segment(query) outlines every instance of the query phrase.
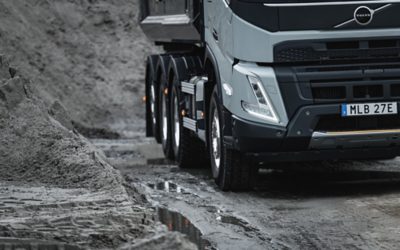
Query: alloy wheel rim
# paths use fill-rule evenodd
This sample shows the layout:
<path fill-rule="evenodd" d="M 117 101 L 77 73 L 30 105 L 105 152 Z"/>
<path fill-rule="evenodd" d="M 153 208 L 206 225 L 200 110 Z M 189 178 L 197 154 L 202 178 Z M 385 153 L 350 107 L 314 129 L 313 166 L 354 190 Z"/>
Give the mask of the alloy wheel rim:
<path fill-rule="evenodd" d="M 174 116 L 173 114 L 174 120 L 174 133 L 175 147 L 176 151 L 178 150 L 180 142 L 180 134 L 179 109 L 178 99 L 176 94 L 175 92 L 173 100 L 174 112 Z"/>
<path fill-rule="evenodd" d="M 150 107 L 151 113 L 153 124 L 156 124 L 155 106 L 155 90 L 154 85 L 151 85 L 150 94 Z"/>
<path fill-rule="evenodd" d="M 214 164 L 216 169 L 215 169 L 216 174 L 218 174 L 220 170 L 221 158 L 221 138 L 220 123 L 217 111 L 215 111 L 214 114 L 212 123 L 211 134 L 212 152 Z"/>
<path fill-rule="evenodd" d="M 167 121 L 166 101 L 165 95 L 163 94 L 162 94 L 162 131 L 163 141 L 166 141 L 167 139 L 168 134 Z"/>

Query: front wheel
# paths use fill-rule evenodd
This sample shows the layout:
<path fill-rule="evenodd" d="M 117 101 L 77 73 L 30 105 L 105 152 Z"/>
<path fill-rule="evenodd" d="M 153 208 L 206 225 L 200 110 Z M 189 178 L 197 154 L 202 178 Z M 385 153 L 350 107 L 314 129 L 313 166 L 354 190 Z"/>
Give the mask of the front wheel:
<path fill-rule="evenodd" d="M 222 114 L 219 103 L 217 88 L 215 86 L 212 96 L 209 111 L 209 125 L 208 130 L 209 152 L 211 162 L 213 178 L 215 179 L 216 183 L 223 191 L 227 191 L 231 190 L 236 191 L 243 191 L 251 189 L 253 186 L 257 176 L 258 169 L 247 161 L 241 153 L 226 147 L 223 142 L 223 125 Z"/>

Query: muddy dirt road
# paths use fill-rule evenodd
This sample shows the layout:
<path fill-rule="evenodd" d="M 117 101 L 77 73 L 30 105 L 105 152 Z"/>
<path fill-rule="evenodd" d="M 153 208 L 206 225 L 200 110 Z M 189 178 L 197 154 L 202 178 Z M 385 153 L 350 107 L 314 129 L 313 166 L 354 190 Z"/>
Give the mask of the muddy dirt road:
<path fill-rule="evenodd" d="M 140 191 L 155 207 L 159 207 L 159 217 L 170 229 L 186 233 L 200 248 L 207 249 L 213 248 L 220 249 L 397 249 L 400 244 L 400 179 L 399 160 L 332 164 L 328 163 L 310 164 L 302 166 L 295 166 L 298 170 L 282 172 L 262 171 L 257 182 L 257 189 L 251 192 L 239 193 L 224 193 L 219 191 L 211 179 L 209 169 L 181 170 L 176 166 L 163 160 L 160 148 L 150 139 L 145 139 L 139 133 L 133 140 L 94 140 L 94 144 L 105 152 L 112 164 L 121 170 L 126 179 Z"/>

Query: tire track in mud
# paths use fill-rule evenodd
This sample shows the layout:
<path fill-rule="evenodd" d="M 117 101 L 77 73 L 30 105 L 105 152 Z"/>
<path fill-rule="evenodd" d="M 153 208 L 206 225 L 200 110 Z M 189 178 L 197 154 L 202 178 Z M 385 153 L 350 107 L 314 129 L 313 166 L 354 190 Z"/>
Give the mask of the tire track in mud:
<path fill-rule="evenodd" d="M 64 244 L 50 241 L 41 241 L 33 239 L 29 239 L 9 238 L 1 238 L 0 236 L 0 250 L 17 249 L 25 249 L 46 250 L 52 249 L 55 250 L 79 250 L 84 249 L 73 245 L 68 244 Z"/>
<path fill-rule="evenodd" d="M 83 189 L 65 189 L 40 187 L 36 188 L 15 186 L 11 183 L 0 183 L 1 194 L 0 199 L 0 246 L 18 246 L 15 242 L 23 242 L 36 245 L 64 247 L 68 249 L 77 249 L 74 245 L 96 248 L 113 248 L 127 242 L 134 242 L 148 234 L 154 234 L 153 229 L 146 225 L 153 225 L 155 219 L 151 212 L 147 213 L 141 206 L 133 206 L 122 193 L 111 196 L 108 192 L 93 192 Z M 58 244 L 46 243 L 45 239 L 50 242 L 57 240 Z M 65 242 L 74 243 L 71 245 L 63 245 L 59 242 Z M 43 242 L 28 239 L 43 239 Z"/>

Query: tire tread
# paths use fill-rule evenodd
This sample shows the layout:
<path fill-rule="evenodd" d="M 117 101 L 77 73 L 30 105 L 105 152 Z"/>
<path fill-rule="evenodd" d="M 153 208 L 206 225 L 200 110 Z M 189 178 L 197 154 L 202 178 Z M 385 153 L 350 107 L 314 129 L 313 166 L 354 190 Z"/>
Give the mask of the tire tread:
<path fill-rule="evenodd" d="M 179 161 L 179 167 L 184 168 L 201 168 L 209 165 L 207 160 L 206 149 L 204 143 L 199 139 L 191 135 L 191 132 L 187 129 L 183 127 L 181 142 L 179 158 L 178 163 Z"/>

